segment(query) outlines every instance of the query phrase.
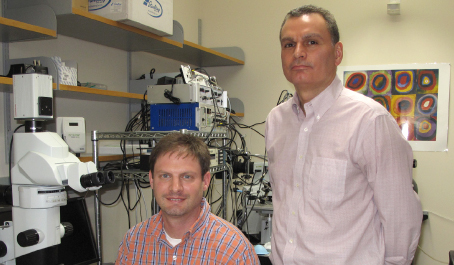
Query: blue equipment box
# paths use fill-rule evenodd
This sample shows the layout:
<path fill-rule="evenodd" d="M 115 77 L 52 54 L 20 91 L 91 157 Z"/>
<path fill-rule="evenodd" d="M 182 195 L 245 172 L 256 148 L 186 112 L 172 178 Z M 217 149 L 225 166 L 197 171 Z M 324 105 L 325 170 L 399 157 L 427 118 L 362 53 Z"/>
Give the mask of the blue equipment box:
<path fill-rule="evenodd" d="M 198 117 L 197 110 L 198 112 L 199 103 L 182 103 L 180 104 L 156 104 L 150 105 L 150 131 L 170 131 L 183 129 L 199 131 Z"/>

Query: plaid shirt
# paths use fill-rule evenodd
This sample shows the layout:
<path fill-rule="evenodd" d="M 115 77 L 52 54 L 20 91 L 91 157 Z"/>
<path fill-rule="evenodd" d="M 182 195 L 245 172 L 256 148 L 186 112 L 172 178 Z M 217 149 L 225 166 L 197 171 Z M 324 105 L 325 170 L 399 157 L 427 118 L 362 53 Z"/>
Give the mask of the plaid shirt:
<path fill-rule="evenodd" d="M 183 265 L 194 264 L 246 264 L 248 265 L 259 264 L 258 258 L 251 243 L 248 240 L 234 225 L 215 215 L 210 212 L 210 207 L 204 198 L 201 204 L 202 210 L 198 219 L 188 232 L 184 235 L 181 242 L 174 247 L 167 241 L 163 227 L 162 214 L 160 213 L 143 222 L 136 225 L 128 231 L 120 245 L 116 265 L 125 264 L 140 264 L 144 265 L 155 264 L 170 264 L 175 265 L 179 264 Z"/>

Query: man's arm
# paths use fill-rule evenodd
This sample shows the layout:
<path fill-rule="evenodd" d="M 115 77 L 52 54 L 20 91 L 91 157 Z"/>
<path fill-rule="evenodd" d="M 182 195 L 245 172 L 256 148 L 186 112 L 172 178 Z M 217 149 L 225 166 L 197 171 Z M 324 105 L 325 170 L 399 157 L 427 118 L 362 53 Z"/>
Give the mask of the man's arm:
<path fill-rule="evenodd" d="M 260 265 L 260 263 L 257 255 L 252 245 L 248 242 L 246 244 L 242 244 L 242 246 L 238 249 L 238 253 L 242 253 L 234 260 L 231 261 L 234 261 L 228 264 L 243 265 Z"/>
<path fill-rule="evenodd" d="M 381 115 L 368 125 L 366 132 L 366 136 L 363 141 L 363 150 L 366 160 L 367 176 L 374 193 L 374 202 L 377 208 L 382 226 L 385 244 L 385 265 L 398 264 L 410 264 L 413 258 L 418 244 L 422 219 L 422 211 L 421 204 L 417 195 L 413 190 L 412 183 L 412 174 L 413 156 L 411 148 L 407 141 L 403 137 L 399 127 L 390 115 Z"/>
<path fill-rule="evenodd" d="M 129 250 L 128 244 L 128 240 L 129 230 L 125 235 L 121 243 L 120 244 L 117 257 L 115 263 L 115 265 L 119 265 L 126 264 L 126 258 L 128 254 L 128 248 Z"/>

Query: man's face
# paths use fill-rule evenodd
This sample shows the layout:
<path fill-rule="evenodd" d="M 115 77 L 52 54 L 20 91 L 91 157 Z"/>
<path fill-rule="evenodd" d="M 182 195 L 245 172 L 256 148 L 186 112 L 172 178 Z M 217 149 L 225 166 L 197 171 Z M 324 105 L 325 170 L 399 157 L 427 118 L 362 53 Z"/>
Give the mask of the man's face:
<path fill-rule="evenodd" d="M 207 190 L 210 180 L 210 173 L 206 172 L 203 176 L 198 159 L 193 156 L 182 155 L 177 152 L 171 154 L 167 153 L 159 157 L 156 161 L 153 173 L 150 171 L 150 183 L 156 200 L 162 211 L 163 218 L 185 220 L 189 222 L 195 222 L 200 214 L 203 191 Z"/>
<path fill-rule="evenodd" d="M 336 68 L 342 60 L 343 51 L 342 44 L 339 42 L 333 45 L 325 20 L 320 14 L 313 13 L 297 17 L 289 18 L 284 25 L 281 32 L 281 57 L 283 70 L 284 74 L 288 81 L 294 84 L 295 88 L 308 89 L 317 88 L 325 89 L 332 81 L 336 73 Z"/>

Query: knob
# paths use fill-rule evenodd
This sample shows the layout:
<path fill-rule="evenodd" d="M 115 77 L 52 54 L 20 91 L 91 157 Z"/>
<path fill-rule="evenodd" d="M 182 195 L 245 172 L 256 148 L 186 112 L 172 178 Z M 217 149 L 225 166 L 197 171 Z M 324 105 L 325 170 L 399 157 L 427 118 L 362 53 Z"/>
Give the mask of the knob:
<path fill-rule="evenodd" d="M 2 241 L 0 241 L 0 257 L 2 257 L 6 256 L 7 252 L 7 248 L 6 244 Z"/>
<path fill-rule="evenodd" d="M 63 238 L 69 236 L 73 234 L 74 229 L 72 224 L 68 222 L 62 222 L 61 225 L 62 225 L 64 229 L 64 233 Z"/>
<path fill-rule="evenodd" d="M 17 240 L 18 244 L 22 247 L 26 247 L 34 245 L 38 243 L 39 243 L 39 232 L 34 229 L 29 229 L 18 234 L 17 236 Z"/>

